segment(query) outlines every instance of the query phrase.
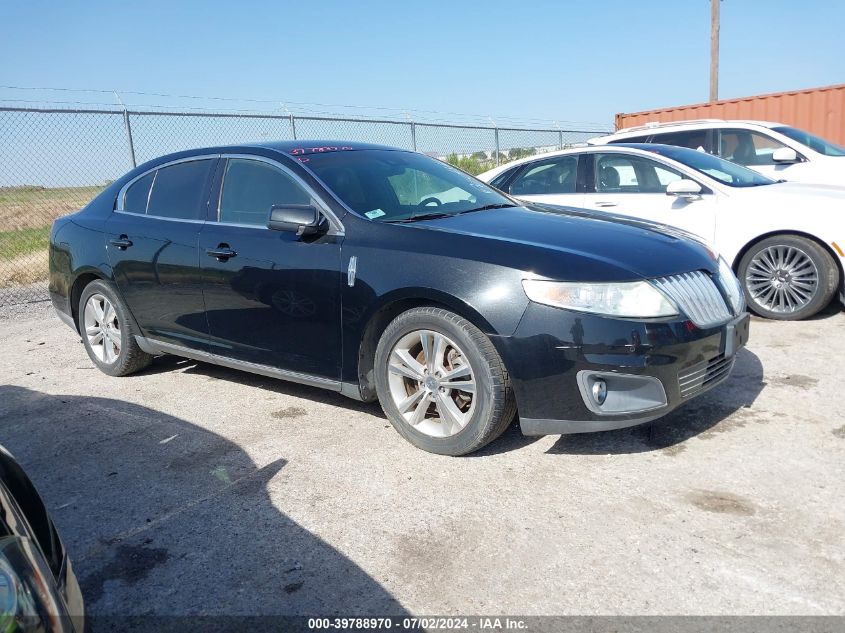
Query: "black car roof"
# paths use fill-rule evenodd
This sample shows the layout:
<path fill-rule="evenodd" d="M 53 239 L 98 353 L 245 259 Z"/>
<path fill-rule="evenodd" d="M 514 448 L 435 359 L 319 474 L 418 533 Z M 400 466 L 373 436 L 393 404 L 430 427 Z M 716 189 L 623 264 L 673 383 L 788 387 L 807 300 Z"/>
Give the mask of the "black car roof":
<path fill-rule="evenodd" d="M 249 143 L 244 144 L 245 147 L 257 147 L 275 150 L 294 156 L 306 154 L 361 150 L 383 150 L 404 151 L 400 148 L 383 145 L 353 141 L 329 140 L 292 140 L 288 141 L 276 141 Z"/>
<path fill-rule="evenodd" d="M 152 159 L 140 165 L 127 175 L 133 176 L 170 161 L 202 155 L 212 154 L 243 153 L 252 150 L 275 152 L 282 153 L 294 159 L 309 154 L 318 154 L 343 151 L 370 150 L 403 151 L 410 151 L 405 149 L 382 145 L 352 141 L 322 140 L 294 140 L 292 141 L 265 141 L 249 143 L 233 144 L 222 146 L 199 147 L 166 154 Z"/>

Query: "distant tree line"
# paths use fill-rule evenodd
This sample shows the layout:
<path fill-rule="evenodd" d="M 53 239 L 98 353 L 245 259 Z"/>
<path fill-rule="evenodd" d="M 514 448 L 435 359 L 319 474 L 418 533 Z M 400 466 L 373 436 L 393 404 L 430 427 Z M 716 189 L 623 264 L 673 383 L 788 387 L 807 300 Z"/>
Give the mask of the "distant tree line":
<path fill-rule="evenodd" d="M 464 171 L 473 175 L 477 175 L 491 169 L 496 166 L 496 157 L 495 152 L 488 153 L 483 151 L 478 151 L 470 155 L 460 155 L 453 153 L 447 156 L 446 162 Z M 503 164 L 511 161 L 534 155 L 538 152 L 535 148 L 512 148 L 504 152 L 499 152 L 499 164 Z"/>

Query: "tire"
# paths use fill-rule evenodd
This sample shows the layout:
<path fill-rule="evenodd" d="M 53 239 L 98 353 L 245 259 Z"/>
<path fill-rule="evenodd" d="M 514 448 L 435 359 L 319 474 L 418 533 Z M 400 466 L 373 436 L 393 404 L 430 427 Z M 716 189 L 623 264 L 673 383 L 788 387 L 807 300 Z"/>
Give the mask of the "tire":
<path fill-rule="evenodd" d="M 135 338 L 139 333 L 122 300 L 111 284 L 102 280 L 95 280 L 85 287 L 80 298 L 78 316 L 80 333 L 87 352 L 93 363 L 104 373 L 111 376 L 125 376 L 146 368 L 152 361 L 152 355 L 146 353 L 139 346 Z"/>
<path fill-rule="evenodd" d="M 778 320 L 801 320 L 812 316 L 829 305 L 839 284 L 839 270 L 832 256 L 820 245 L 813 240 L 795 235 L 778 235 L 757 242 L 745 254 L 739 263 L 738 274 L 749 308 L 762 317 Z"/>
<path fill-rule="evenodd" d="M 467 320 L 450 311 L 434 307 L 412 308 L 398 316 L 387 327 L 380 338 L 375 355 L 375 386 L 381 406 L 391 423 L 402 436 L 415 446 L 426 451 L 442 455 L 458 456 L 476 451 L 495 439 L 508 428 L 516 412 L 516 405 L 508 374 L 500 356 L 488 337 Z M 423 349 L 424 341 L 430 351 L 427 356 Z"/>

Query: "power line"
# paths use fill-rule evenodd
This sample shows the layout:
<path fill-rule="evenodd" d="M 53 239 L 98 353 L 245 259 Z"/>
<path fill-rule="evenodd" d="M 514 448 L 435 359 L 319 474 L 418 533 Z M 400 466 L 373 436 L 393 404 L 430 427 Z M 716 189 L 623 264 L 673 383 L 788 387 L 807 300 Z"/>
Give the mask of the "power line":
<path fill-rule="evenodd" d="M 587 125 L 603 128 L 608 127 L 607 123 L 588 122 L 559 119 L 555 120 L 526 117 L 519 118 L 505 115 L 484 115 L 435 110 L 413 109 L 385 106 L 338 104 L 315 102 L 300 102 L 281 99 L 265 99 L 211 96 L 181 95 L 151 92 L 82 88 L 32 87 L 0 85 L 0 89 L 27 91 L 39 91 L 70 92 L 112 95 L 116 94 L 148 97 L 262 104 L 272 104 L 277 109 L 291 105 L 308 108 L 315 114 L 334 115 L 339 113 L 332 111 L 314 111 L 313 107 L 328 108 L 341 108 L 345 109 L 398 112 L 406 115 L 411 112 L 419 114 L 442 116 L 461 117 L 478 121 L 488 121 L 492 118 L 498 121 L 523 124 Z M 163 107 L 141 104 L 130 104 L 148 107 Z M 20 102 L 25 100 L 4 99 L 2 100 Z M 73 102 L 53 102 L 57 103 L 75 103 Z"/>

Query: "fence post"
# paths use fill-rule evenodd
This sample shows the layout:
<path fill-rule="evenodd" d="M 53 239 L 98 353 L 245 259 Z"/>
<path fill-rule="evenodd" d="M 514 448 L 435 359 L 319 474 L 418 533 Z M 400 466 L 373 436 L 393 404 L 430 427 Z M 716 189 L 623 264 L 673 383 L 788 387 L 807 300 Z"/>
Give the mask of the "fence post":
<path fill-rule="evenodd" d="M 123 114 L 124 124 L 127 135 L 128 141 L 130 158 L 133 169 L 137 166 L 136 158 L 135 153 L 134 144 L 130 122 L 129 114 L 126 108 L 123 108 Z"/>
<path fill-rule="evenodd" d="M 495 163 L 498 167 L 500 163 L 500 152 L 499 135 L 499 131 L 498 127 L 494 128 L 495 142 Z"/>
<path fill-rule="evenodd" d="M 415 122 L 412 121 L 410 124 L 411 132 L 412 145 L 413 151 L 417 151 L 416 132 L 416 127 Z"/>
<path fill-rule="evenodd" d="M 291 113 L 289 116 L 293 139 L 293 140 L 297 140 L 296 130 L 295 119 L 294 115 Z"/>
<path fill-rule="evenodd" d="M 563 140 L 562 131 L 559 130 L 558 132 L 559 140 L 559 149 L 562 150 L 563 148 Z"/>

